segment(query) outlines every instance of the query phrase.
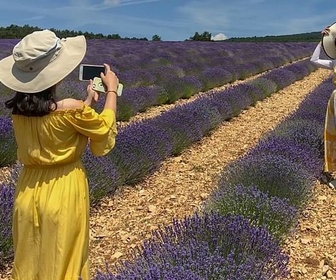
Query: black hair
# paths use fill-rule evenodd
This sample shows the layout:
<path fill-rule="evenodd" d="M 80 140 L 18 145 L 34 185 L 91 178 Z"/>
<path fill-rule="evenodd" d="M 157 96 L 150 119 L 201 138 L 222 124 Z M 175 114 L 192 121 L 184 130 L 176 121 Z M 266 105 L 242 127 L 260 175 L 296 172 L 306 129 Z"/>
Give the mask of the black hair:
<path fill-rule="evenodd" d="M 43 91 L 35 93 L 30 93 L 16 92 L 15 96 L 11 99 L 5 102 L 6 108 L 12 109 L 12 114 L 21 115 L 31 117 L 39 117 L 47 115 L 51 112 L 57 110 L 57 104 L 54 98 L 55 90 L 55 85 Z"/>

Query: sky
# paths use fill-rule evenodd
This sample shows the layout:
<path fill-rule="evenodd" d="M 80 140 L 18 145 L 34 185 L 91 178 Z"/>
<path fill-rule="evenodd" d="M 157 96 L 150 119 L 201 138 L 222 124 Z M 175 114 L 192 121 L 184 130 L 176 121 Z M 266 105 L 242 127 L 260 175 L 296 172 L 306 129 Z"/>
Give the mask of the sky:
<path fill-rule="evenodd" d="M 210 32 L 214 38 L 248 37 L 272 35 L 285 35 L 319 31 L 336 21 L 336 9 L 335 0 L 208 0 L 84 0 L 0 0 L 0 26 L 4 27 L 14 24 L 21 26 L 26 24 L 39 27 L 44 29 L 53 28 L 61 30 L 65 29 L 79 31 L 107 34 L 118 34 L 122 37 L 146 38 L 150 41 L 154 35 L 160 36 L 163 41 L 183 41 L 191 37 L 196 33 Z"/>

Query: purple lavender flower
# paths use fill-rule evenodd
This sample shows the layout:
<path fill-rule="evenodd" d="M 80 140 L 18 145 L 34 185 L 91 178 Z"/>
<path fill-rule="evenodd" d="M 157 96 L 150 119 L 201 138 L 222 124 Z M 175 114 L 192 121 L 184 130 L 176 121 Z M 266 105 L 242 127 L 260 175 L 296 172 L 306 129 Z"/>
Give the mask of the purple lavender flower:
<path fill-rule="evenodd" d="M 118 99 L 118 107 L 117 116 L 118 120 L 128 121 L 131 117 L 135 115 L 136 113 L 145 111 L 149 107 L 166 103 L 168 99 L 168 95 L 165 90 L 161 87 L 157 86 L 149 86 L 145 87 L 127 88 L 123 91 L 123 95 Z"/>
<path fill-rule="evenodd" d="M 9 165 L 14 163 L 17 159 L 16 150 L 17 149 L 12 125 L 12 120 L 8 117 L 0 117 L 0 167 Z"/>
<path fill-rule="evenodd" d="M 130 88 L 148 86 L 153 84 L 156 82 L 156 78 L 154 74 L 149 71 L 144 71 L 144 69 L 134 69 L 130 70 L 121 72 L 119 76 L 119 80 L 122 81 L 122 82 L 125 87 L 126 88 Z"/>
<path fill-rule="evenodd" d="M 308 172 L 314 176 L 319 176 L 321 168 L 323 164 L 323 158 L 321 157 L 321 153 L 313 149 L 309 146 L 299 143 L 294 139 L 290 137 L 286 138 L 282 137 L 271 136 L 261 139 L 255 148 L 254 148 L 248 152 L 248 156 L 274 155 L 278 155 L 283 157 L 300 166 Z"/>
<path fill-rule="evenodd" d="M 172 80 L 176 78 L 180 78 L 184 76 L 185 76 L 185 74 L 182 68 L 172 65 L 163 65 L 165 66 L 160 66 L 149 69 L 147 70 L 150 71 L 156 76 L 156 81 L 158 85 L 162 85 L 163 82 L 167 80 Z"/>
<path fill-rule="evenodd" d="M 291 160 L 280 155 L 267 154 L 257 156 L 253 155 L 247 156 L 242 158 L 228 166 L 223 172 L 219 184 L 220 188 L 226 189 L 239 184 L 246 186 L 254 185 L 262 191 L 270 196 L 278 197 L 282 199 L 288 198 L 290 204 L 297 207 L 303 203 L 311 193 L 311 188 L 313 180 L 314 180 L 313 175 Z"/>
<path fill-rule="evenodd" d="M 173 103 L 179 99 L 184 98 L 188 98 L 197 93 L 201 90 L 203 86 L 201 82 L 194 76 L 186 76 L 178 78 L 168 79 L 163 82 L 162 81 L 162 86 L 167 94 L 167 103 Z"/>
<path fill-rule="evenodd" d="M 10 173 L 7 180 L 0 182 L 0 271 L 5 264 L 12 260 L 13 255 L 12 230 L 12 216 L 14 197 L 14 192 L 15 186 L 19 173 L 22 168 L 21 164 L 14 164 Z"/>
<path fill-rule="evenodd" d="M 205 91 L 228 83 L 233 81 L 233 75 L 227 70 L 220 67 L 211 67 L 213 68 L 208 68 L 201 73 L 199 77 L 199 78 L 202 83 L 204 88 L 202 89 Z"/>
<path fill-rule="evenodd" d="M 298 119 L 311 120 L 314 122 L 318 122 L 324 125 L 325 117 L 325 113 L 327 106 L 328 101 L 330 97 L 331 93 L 334 89 L 334 85 L 332 84 L 331 77 L 316 87 L 313 91 L 301 104 L 297 111 L 292 115 L 292 119 Z"/>
<path fill-rule="evenodd" d="M 85 99 L 86 95 L 85 94 L 88 82 L 82 81 L 78 81 L 78 76 L 76 77 L 67 77 L 59 86 L 57 92 L 57 99 L 60 100 L 66 98 Z"/>
<path fill-rule="evenodd" d="M 267 231 L 263 228 L 251 226 L 247 220 L 239 216 L 222 216 L 212 212 L 200 216 L 196 214 L 181 221 L 175 219 L 171 225 L 153 232 L 152 237 L 134 251 L 132 260 L 120 262 L 117 266 L 117 275 L 110 272 L 106 274 L 100 273 L 96 276 L 95 280 L 132 279 L 185 279 L 224 279 L 274 279 L 278 277 L 287 275 L 286 265 L 289 257 L 283 253 L 277 243 Z"/>
<path fill-rule="evenodd" d="M 303 61 L 299 61 L 301 62 L 294 63 L 288 66 L 286 69 L 293 72 L 298 79 L 301 79 L 308 75 L 310 72 L 308 69 L 308 67 L 305 67 L 309 62 L 310 64 L 309 60 L 305 60 Z"/>
<path fill-rule="evenodd" d="M 256 98 L 253 99 L 255 100 L 262 100 L 267 97 L 268 97 L 272 94 L 277 91 L 277 85 L 272 81 L 266 78 L 260 77 L 248 82 L 247 83 L 247 84 L 258 88 L 259 89 L 258 94 Z"/>
<path fill-rule="evenodd" d="M 172 146 L 168 132 L 163 129 L 147 123 L 138 122 L 120 129 L 116 139 L 116 145 L 112 151 L 108 155 L 108 157 L 115 166 L 117 171 L 116 170 L 118 184 L 127 183 L 131 184 L 137 182 L 146 175 L 157 169 L 163 159 L 172 153 Z"/>
<path fill-rule="evenodd" d="M 277 197 L 271 197 L 254 186 L 248 186 L 238 185 L 230 188 L 223 188 L 213 193 L 209 199 L 205 202 L 204 209 L 205 212 L 215 211 L 222 215 L 226 215 L 230 213 L 236 215 L 241 215 L 248 219 L 250 223 L 256 226 L 265 227 L 276 239 L 281 240 L 293 227 L 297 220 L 298 210 L 289 204 L 287 199 L 281 199 Z"/>
<path fill-rule="evenodd" d="M 210 108 L 211 107 L 215 107 L 218 111 L 221 117 L 222 121 L 227 120 L 233 117 L 234 115 L 234 113 L 232 107 L 229 102 L 229 101 L 222 97 L 222 94 L 218 93 L 220 92 L 212 91 L 204 99 L 208 100 Z"/>
<path fill-rule="evenodd" d="M 299 118 L 295 118 L 282 123 L 281 123 L 274 132 L 274 136 L 276 137 L 289 138 L 294 140 L 297 144 L 305 145 L 309 150 L 317 152 L 315 153 L 321 154 L 323 147 L 322 139 L 323 137 L 323 123 L 318 122 L 313 120 L 304 120 Z"/>
<path fill-rule="evenodd" d="M 8 259 L 12 257 L 13 253 L 12 242 L 12 231 L 11 233 L 12 217 L 13 203 L 14 189 L 10 186 L 0 183 L 0 270 L 4 266 Z"/>
<path fill-rule="evenodd" d="M 113 194 L 117 187 L 117 171 L 114 165 L 107 156 L 103 157 L 96 157 L 92 155 L 92 154 L 87 147 L 82 157 L 83 163 L 86 170 L 88 178 L 90 191 L 90 198 L 91 204 L 96 204 L 99 200 L 108 195 Z"/>
<path fill-rule="evenodd" d="M 263 77 L 275 82 L 277 85 L 277 90 L 283 89 L 285 87 L 293 83 L 297 79 L 294 72 L 289 71 L 285 69 L 287 68 L 284 68 L 280 69 L 276 69 L 268 73 L 263 75 Z"/>
<path fill-rule="evenodd" d="M 222 98 L 230 105 L 232 113 L 231 117 L 236 116 L 244 109 L 251 105 L 252 105 L 253 101 L 252 102 L 252 97 L 247 93 L 244 91 L 249 87 L 243 84 L 239 84 L 239 85 L 229 87 L 217 93 Z"/>

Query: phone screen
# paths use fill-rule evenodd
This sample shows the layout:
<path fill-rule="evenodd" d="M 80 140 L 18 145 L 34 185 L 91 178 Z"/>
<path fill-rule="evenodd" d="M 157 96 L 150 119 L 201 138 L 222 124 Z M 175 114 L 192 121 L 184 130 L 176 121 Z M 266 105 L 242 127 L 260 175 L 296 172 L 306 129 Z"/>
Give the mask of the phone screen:
<path fill-rule="evenodd" d="M 103 72 L 104 74 L 105 70 L 104 66 L 85 65 L 82 65 L 82 80 L 87 80 L 94 79 L 94 77 L 100 77 L 100 73 Z"/>

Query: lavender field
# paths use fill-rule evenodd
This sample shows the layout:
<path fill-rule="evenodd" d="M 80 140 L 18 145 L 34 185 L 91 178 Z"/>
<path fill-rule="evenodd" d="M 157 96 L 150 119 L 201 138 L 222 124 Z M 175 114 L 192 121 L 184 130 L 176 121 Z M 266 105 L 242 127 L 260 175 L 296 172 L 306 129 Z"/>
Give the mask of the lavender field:
<path fill-rule="evenodd" d="M 94 64 L 110 63 L 126 89 L 118 104 L 118 120 L 126 122 L 119 130 L 115 149 L 105 158 L 95 158 L 87 152 L 82 156 L 89 175 L 91 199 L 93 205 L 106 195 L 112 195 L 118 187 L 125 184 L 132 185 L 156 170 L 162 161 L 169 157 L 177 155 L 187 147 L 204 137 L 222 123 L 237 115 L 246 108 L 309 74 L 316 69 L 308 60 L 316 44 L 300 43 L 265 43 L 161 42 L 90 40 L 88 44 L 88 53 L 83 62 Z M 202 211 L 182 221 L 176 220 L 171 226 L 155 232 L 134 255 L 134 261 L 119 263 L 118 274 L 97 272 L 96 279 L 272 279 L 287 275 L 288 257 L 281 250 L 281 242 L 295 223 L 302 206 L 309 196 L 312 183 L 322 164 L 322 148 L 321 144 L 324 112 L 331 84 L 328 80 L 309 95 L 298 111 L 282 122 L 278 128 L 262 139 L 255 149 L 223 171 L 217 190 L 205 203 Z M 10 215 L 15 179 L 21 167 L 16 161 L 15 147 L 9 115 L 2 104 L 12 93 L 0 85 L 0 167 L 12 167 L 12 180 L 8 183 L 0 182 L 0 266 L 11 261 L 12 252 L 10 232 L 11 222 Z M 78 81 L 75 71 L 61 86 L 59 94 L 60 98 L 67 96 L 83 98 L 86 85 Z M 171 104 L 182 98 L 187 99 L 197 97 L 182 105 L 177 105 L 157 116 L 139 121 L 130 121 L 131 117 L 153 106 Z M 0 40 L 0 58 L 8 56 L 15 40 Z M 219 90 L 212 89 L 241 79 L 240 84 Z M 198 96 L 201 91 L 207 93 Z"/>

